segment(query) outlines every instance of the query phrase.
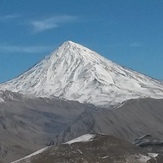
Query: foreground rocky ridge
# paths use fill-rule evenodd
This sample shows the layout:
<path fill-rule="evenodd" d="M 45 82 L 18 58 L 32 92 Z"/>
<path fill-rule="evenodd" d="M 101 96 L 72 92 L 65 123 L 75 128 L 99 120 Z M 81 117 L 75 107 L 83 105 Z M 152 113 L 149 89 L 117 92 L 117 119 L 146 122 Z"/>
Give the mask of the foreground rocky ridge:
<path fill-rule="evenodd" d="M 87 134 L 69 142 L 58 146 L 53 146 L 46 148 L 45 148 L 41 151 L 39 151 L 32 155 L 14 162 L 12 163 L 55 163 L 89 163 L 93 163 L 97 162 L 102 163 L 157 163 L 162 163 L 163 159 L 162 155 L 154 153 L 147 153 L 149 152 L 128 142 L 108 135 L 94 134 Z"/>

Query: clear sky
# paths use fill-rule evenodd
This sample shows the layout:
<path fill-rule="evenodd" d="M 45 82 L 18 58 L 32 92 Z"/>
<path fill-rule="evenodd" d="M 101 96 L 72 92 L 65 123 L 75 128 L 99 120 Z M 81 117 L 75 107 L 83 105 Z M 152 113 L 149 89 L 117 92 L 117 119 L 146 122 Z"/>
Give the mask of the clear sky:
<path fill-rule="evenodd" d="M 28 69 L 47 55 L 65 41 L 70 40 L 83 45 L 97 52 L 107 58 L 119 64 L 137 71 L 157 79 L 163 79 L 163 0 L 0 0 L 0 82 L 4 82 L 17 76 Z"/>

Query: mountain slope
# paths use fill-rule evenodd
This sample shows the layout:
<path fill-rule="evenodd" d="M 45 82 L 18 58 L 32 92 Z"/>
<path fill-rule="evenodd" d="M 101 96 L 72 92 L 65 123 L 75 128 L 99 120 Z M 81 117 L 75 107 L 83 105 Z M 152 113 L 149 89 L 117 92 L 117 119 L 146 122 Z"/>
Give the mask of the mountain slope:
<path fill-rule="evenodd" d="M 14 92 L 19 92 L 24 94 L 35 95 L 41 97 L 46 97 L 55 96 L 66 99 L 71 100 L 75 100 L 80 102 L 91 103 L 101 106 L 113 105 L 129 99 L 143 97 L 163 98 L 163 86 L 160 82 L 136 72 L 125 68 L 106 59 L 101 56 L 95 52 L 83 46 L 70 41 L 67 41 L 60 47 L 49 56 L 28 71 L 19 76 L 19 77 L 7 82 L 0 85 L 0 89 L 5 90 L 10 90 Z"/>
<path fill-rule="evenodd" d="M 56 99 L 40 98 L 34 98 L 30 99 L 20 95 L 20 94 L 7 91 L 2 93 L 6 96 L 5 102 L 0 103 L 0 163 L 8 163 L 11 161 L 16 160 L 25 156 L 47 145 L 58 143 L 56 142 L 55 137 L 77 119 L 79 115 L 83 113 L 91 110 L 95 110 L 95 106 L 91 105 L 87 105 L 72 101 Z M 11 98 L 7 98 L 9 94 Z"/>
<path fill-rule="evenodd" d="M 10 98 L 5 98 L 5 102 L 1 103 L 0 104 L 0 162 L 6 163 L 23 157 L 47 145 L 58 144 L 65 142 L 84 134 L 89 133 L 103 133 L 111 135 L 131 141 L 143 135 L 150 134 L 157 138 L 162 139 L 163 131 L 162 125 L 163 121 L 162 119 L 163 115 L 163 100 L 157 99 L 148 99 L 130 100 L 126 102 L 121 106 L 119 108 L 110 110 L 111 109 L 98 108 L 93 105 L 88 105 L 77 102 L 57 99 L 39 98 L 27 98 L 17 93 L 7 92 L 3 92 L 6 96 L 10 95 Z"/>
<path fill-rule="evenodd" d="M 58 138 L 58 142 L 63 142 L 67 141 L 71 139 L 87 133 L 103 133 L 116 136 L 116 137 L 125 139 L 131 142 L 132 141 L 141 136 L 149 134 L 157 138 L 163 139 L 162 134 L 163 136 L 163 130 L 162 126 L 163 122 L 162 116 L 163 118 L 163 100 L 157 99 L 152 99 L 148 98 L 150 99 L 136 99 L 127 101 L 121 106 L 119 108 L 110 110 L 111 109 L 101 109 L 93 110 L 90 112 L 83 112 L 71 125 L 67 127 L 67 129 L 62 132 Z"/>

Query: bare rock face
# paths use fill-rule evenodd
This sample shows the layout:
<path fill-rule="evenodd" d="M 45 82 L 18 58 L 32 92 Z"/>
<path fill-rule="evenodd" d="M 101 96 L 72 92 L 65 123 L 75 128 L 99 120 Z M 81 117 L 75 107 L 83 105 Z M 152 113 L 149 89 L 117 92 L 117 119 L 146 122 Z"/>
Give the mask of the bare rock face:
<path fill-rule="evenodd" d="M 133 141 L 133 145 L 134 144 L 143 148 L 149 151 L 149 152 L 153 152 L 163 154 L 163 140 L 160 139 L 152 136 L 153 135 L 145 135 L 143 136 L 138 138 Z"/>

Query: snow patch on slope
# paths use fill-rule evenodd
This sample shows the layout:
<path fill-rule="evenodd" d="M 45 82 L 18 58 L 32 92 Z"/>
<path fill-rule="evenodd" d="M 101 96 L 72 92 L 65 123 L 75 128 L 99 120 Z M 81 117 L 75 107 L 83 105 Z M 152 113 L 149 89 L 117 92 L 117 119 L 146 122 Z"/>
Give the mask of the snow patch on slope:
<path fill-rule="evenodd" d="M 86 142 L 94 140 L 92 139 L 97 135 L 93 134 L 87 134 L 83 135 L 72 140 L 65 143 L 63 144 L 71 144 L 79 142 Z"/>
<path fill-rule="evenodd" d="M 142 163 L 146 163 L 149 159 L 150 161 L 151 157 L 143 155 L 139 155 L 138 157 L 140 158 L 138 160 Z"/>
<path fill-rule="evenodd" d="M 148 161 L 153 158 L 155 158 L 159 155 L 155 153 L 148 153 L 148 156 L 142 155 L 141 153 L 138 157 L 137 155 L 139 161 L 142 163 L 146 163 Z"/>
<path fill-rule="evenodd" d="M 138 154 L 132 155 L 132 156 L 128 158 L 130 159 L 126 162 L 133 162 L 133 158 L 135 161 L 135 159 L 140 163 L 146 163 L 150 160 L 152 159 L 157 160 L 158 154 L 156 153 L 148 153 L 144 154 Z"/>
<path fill-rule="evenodd" d="M 21 161 L 26 162 L 30 162 L 31 157 L 34 156 L 35 156 L 47 150 L 49 147 L 46 147 L 33 153 L 27 156 L 13 162 L 10 163 L 20 163 Z"/>
<path fill-rule="evenodd" d="M 158 157 L 158 153 L 148 153 L 149 156 L 153 158 L 154 158 Z"/>

